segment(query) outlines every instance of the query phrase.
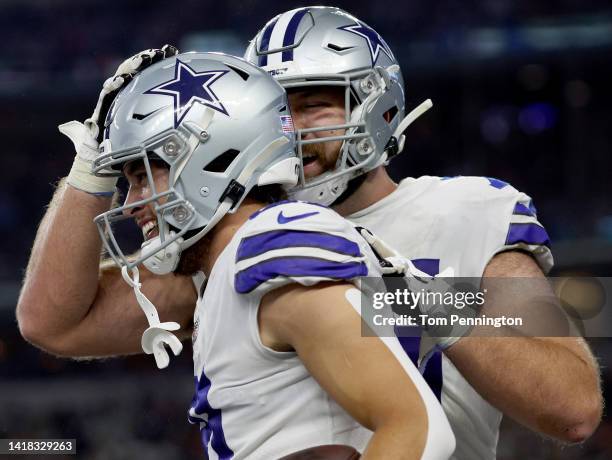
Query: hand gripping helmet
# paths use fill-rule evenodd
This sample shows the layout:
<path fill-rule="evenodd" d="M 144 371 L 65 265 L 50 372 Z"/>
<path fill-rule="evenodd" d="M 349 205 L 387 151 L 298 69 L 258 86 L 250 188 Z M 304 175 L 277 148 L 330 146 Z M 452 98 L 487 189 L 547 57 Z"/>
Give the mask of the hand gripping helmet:
<path fill-rule="evenodd" d="M 123 165 L 133 160 L 143 160 L 151 192 L 147 199 L 110 210 L 95 219 L 106 248 L 117 264 L 131 269 L 142 262 L 150 270 L 158 274 L 169 273 L 176 268 L 182 251 L 195 243 L 227 213 L 235 210 L 253 187 L 274 184 L 296 185 L 299 161 L 295 153 L 295 136 L 285 92 L 267 73 L 240 58 L 218 53 L 185 53 L 162 61 L 141 72 L 117 96 L 107 118 L 101 154 L 94 163 L 94 172 L 99 175 L 118 175 Z M 160 235 L 145 242 L 137 256 L 128 258 L 121 249 L 113 233 L 113 223 L 124 218 L 127 210 L 153 203 Z M 151 173 L 150 159 L 165 161 L 169 168 L 168 190 L 156 190 Z"/>
<path fill-rule="evenodd" d="M 404 85 L 400 68 L 392 52 L 380 35 L 366 24 L 342 10 L 332 7 L 307 7 L 288 11 L 270 20 L 251 42 L 245 54 L 246 59 L 267 71 L 287 89 L 317 86 L 339 86 L 345 88 L 345 124 L 297 130 L 298 155 L 302 161 L 302 146 L 306 144 L 340 140 L 344 140 L 335 168 L 307 182 L 301 169 L 299 185 L 290 193 L 296 198 L 331 204 L 345 191 L 349 180 L 383 164 L 402 151 L 404 142 L 403 132 L 409 124 L 431 106 L 431 101 L 426 101 L 405 118 Z M 303 134 L 344 129 L 344 135 L 320 137 L 316 139 L 302 139 Z"/>

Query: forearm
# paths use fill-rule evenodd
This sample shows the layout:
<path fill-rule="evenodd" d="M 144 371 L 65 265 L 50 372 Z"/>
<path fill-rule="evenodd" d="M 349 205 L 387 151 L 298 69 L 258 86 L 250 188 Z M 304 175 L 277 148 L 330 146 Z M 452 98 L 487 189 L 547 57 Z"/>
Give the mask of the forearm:
<path fill-rule="evenodd" d="M 461 373 L 484 398 L 507 415 L 537 432 L 568 442 L 579 442 L 589 437 L 600 421 L 602 404 L 597 365 L 583 341 L 577 338 L 492 337 L 468 337 L 461 340 L 447 350 L 446 354 Z"/>
<path fill-rule="evenodd" d="M 423 442 L 422 429 L 410 430 L 410 420 L 397 420 L 396 422 L 390 421 L 376 430 L 370 440 L 361 458 L 362 460 L 391 459 L 402 460 L 404 459 L 417 460 L 422 458 L 423 450 L 422 446 Z"/>
<path fill-rule="evenodd" d="M 58 188 L 39 227 L 30 258 L 17 309 L 17 317 L 22 331 L 27 335 L 41 328 L 48 334 L 58 333 L 81 320 L 86 314 L 96 295 L 98 284 L 101 243 L 93 218 L 110 207 L 111 199 L 94 196 L 76 189 L 62 182 Z"/>

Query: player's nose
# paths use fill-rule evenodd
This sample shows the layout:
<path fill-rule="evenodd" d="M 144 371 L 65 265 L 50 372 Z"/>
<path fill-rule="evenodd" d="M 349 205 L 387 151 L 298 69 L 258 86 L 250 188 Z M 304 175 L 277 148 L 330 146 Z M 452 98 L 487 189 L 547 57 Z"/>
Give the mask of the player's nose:
<path fill-rule="evenodd" d="M 139 215 L 144 213 L 146 206 L 144 203 L 140 203 L 148 197 L 143 192 L 145 188 L 133 188 L 131 187 L 128 192 L 124 204 L 123 215 L 127 217 L 138 217 Z"/>

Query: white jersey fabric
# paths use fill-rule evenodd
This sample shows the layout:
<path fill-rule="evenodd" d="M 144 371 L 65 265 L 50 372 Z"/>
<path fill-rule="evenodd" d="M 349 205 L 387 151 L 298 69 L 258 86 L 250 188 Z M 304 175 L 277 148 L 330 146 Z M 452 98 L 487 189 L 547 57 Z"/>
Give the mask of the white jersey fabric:
<path fill-rule="evenodd" d="M 520 249 L 531 253 L 546 274 L 553 264 L 547 233 L 537 220 L 536 211 L 530 198 L 503 181 L 482 177 L 455 177 L 447 178 L 424 176 L 404 179 L 394 192 L 371 206 L 347 217 L 355 224 L 369 229 L 404 256 L 412 260 L 416 267 L 432 276 L 451 266 L 456 277 L 481 277 L 488 262 L 496 254 L 505 250 Z M 502 414 L 482 398 L 461 375 L 448 359 L 438 352 L 427 362 L 424 375 L 434 392 L 441 396 L 442 405 L 454 431 L 457 442 L 453 460 L 489 460 L 495 458 L 500 424 Z M 423 354 L 420 338 L 407 337 L 399 339 L 407 354 L 416 362 Z"/>
<path fill-rule="evenodd" d="M 281 202 L 264 208 L 252 216 L 236 233 L 219 257 L 198 300 L 194 316 L 193 352 L 196 390 L 189 413 L 190 422 L 200 424 L 202 440 L 210 459 L 274 459 L 306 448 L 324 444 L 345 444 L 362 451 L 373 433 L 358 424 L 319 386 L 294 352 L 277 352 L 263 345 L 260 339 L 257 317 L 261 296 L 273 289 L 293 282 L 309 286 L 321 281 L 338 280 L 357 282 L 358 276 L 380 276 L 378 261 L 366 242 L 347 221 L 326 207 L 302 202 Z M 437 426 L 446 429 L 448 444 L 452 443 L 452 435 L 440 405 L 413 364 L 394 339 L 382 339 L 396 356 L 419 390 L 427 408 L 430 423 L 428 443 L 431 454 L 424 458 L 441 458 L 432 454 L 442 443 L 434 438 Z"/>

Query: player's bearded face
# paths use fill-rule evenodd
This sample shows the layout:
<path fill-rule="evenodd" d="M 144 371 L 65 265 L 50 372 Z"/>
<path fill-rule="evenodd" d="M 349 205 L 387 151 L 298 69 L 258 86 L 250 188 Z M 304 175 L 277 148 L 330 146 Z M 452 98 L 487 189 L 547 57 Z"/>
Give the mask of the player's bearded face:
<path fill-rule="evenodd" d="M 289 99 L 293 118 L 296 129 L 314 128 L 345 123 L 344 88 L 330 87 L 315 87 L 311 89 L 294 91 L 289 91 Z M 325 172 L 335 168 L 342 143 L 342 141 L 332 141 L 302 145 L 302 150 L 304 165 L 304 173 L 306 178 L 313 178 Z M 302 136 L 302 140 L 314 140 L 324 137 L 342 135 L 345 130 L 330 130 L 313 133 L 309 133 Z"/>

